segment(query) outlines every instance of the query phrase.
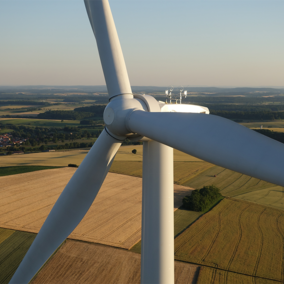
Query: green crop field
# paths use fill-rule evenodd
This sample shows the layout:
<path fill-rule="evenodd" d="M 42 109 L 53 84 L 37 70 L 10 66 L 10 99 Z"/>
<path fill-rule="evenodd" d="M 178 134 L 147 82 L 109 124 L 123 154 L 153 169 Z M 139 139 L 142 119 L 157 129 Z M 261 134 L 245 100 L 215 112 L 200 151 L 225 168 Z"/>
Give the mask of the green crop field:
<path fill-rule="evenodd" d="M 282 211 L 252 203 L 239 200 L 226 198 L 210 211 L 195 222 L 175 239 L 175 259 L 185 261 L 223 270 L 278 281 L 284 281 L 284 275 L 283 270 L 284 264 L 283 260 L 284 252 L 284 212 Z"/>
<path fill-rule="evenodd" d="M 0 123 L 4 124 L 23 125 L 35 126 L 42 127 L 59 127 L 72 126 L 76 126 L 80 125 L 80 121 L 78 120 L 64 120 L 62 123 L 61 120 L 56 120 L 40 119 L 36 119 L 16 118 L 0 118 Z"/>
<path fill-rule="evenodd" d="M 4 176 L 17 174 L 30 172 L 42 170 L 49 169 L 57 168 L 58 167 L 40 166 L 16 166 L 14 167 L 0 167 L 0 176 Z"/>
<path fill-rule="evenodd" d="M 262 125 L 264 129 L 265 128 L 284 128 L 284 120 L 276 120 L 272 121 L 261 121 L 255 122 L 239 123 L 249 128 L 257 128 L 259 129 Z"/>
<path fill-rule="evenodd" d="M 39 166 L 62 167 L 68 166 L 69 163 L 80 165 L 80 164 L 88 152 L 88 150 L 72 150 L 68 151 L 45 152 L 35 153 L 20 155 L 11 155 L 1 156 L 0 161 L 0 167 L 23 166 L 32 166 L 36 165 Z"/>
<path fill-rule="evenodd" d="M 284 128 L 268 128 L 264 127 L 261 129 L 266 130 L 268 130 L 276 132 L 280 132 L 283 133 L 284 132 Z M 251 128 L 254 129 L 260 129 L 258 128 Z"/>
<path fill-rule="evenodd" d="M 12 132 L 14 130 L 7 128 L 3 128 L 1 129 L 0 130 L 0 134 L 3 134 Z"/>
<path fill-rule="evenodd" d="M 33 241 L 36 235 L 31 233 L 15 231 L 0 228 L 0 283 L 3 284 L 9 283 L 10 280 L 23 258 Z"/>
<path fill-rule="evenodd" d="M 197 284 L 231 284 L 229 283 L 236 284 L 241 284 L 239 283 L 246 284 L 277 284 L 281 282 L 277 281 L 257 277 L 253 277 L 236 273 L 226 271 L 207 267 L 201 267 L 198 278 Z"/>

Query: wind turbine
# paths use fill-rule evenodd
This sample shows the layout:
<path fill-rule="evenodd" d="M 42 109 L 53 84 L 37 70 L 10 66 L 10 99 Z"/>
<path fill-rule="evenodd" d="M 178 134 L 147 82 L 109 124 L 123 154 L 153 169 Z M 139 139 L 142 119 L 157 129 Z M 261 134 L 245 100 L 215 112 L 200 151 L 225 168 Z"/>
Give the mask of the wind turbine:
<path fill-rule="evenodd" d="M 108 0 L 85 0 L 86 8 L 96 39 L 110 100 L 104 112 L 105 129 L 95 143 L 63 191 L 50 213 L 33 243 L 13 277 L 9 283 L 28 283 L 37 272 L 53 253 L 77 226 L 84 216 L 93 202 L 102 184 L 116 154 L 123 140 L 127 137 L 135 139 L 146 137 L 143 147 L 143 185 L 142 208 L 142 236 L 141 283 L 174 283 L 174 244 L 173 221 L 173 151 L 172 147 L 199 158 L 226 168 L 280 185 L 284 187 L 284 148 L 283 144 L 266 137 L 229 120 L 209 114 L 208 109 L 200 106 L 184 105 L 167 105 L 157 102 L 152 96 L 133 95 L 131 89 L 123 56 Z"/>

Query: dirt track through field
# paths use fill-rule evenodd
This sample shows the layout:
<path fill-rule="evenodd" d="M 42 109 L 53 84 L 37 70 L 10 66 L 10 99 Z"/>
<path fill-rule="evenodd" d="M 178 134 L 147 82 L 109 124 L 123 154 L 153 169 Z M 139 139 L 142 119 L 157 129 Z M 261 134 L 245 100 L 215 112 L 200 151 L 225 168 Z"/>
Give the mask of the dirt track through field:
<path fill-rule="evenodd" d="M 103 283 L 114 284 L 120 283 L 127 284 L 131 284 L 140 283 L 140 261 L 141 255 L 131 252 L 123 250 L 95 244 L 91 244 L 70 240 L 67 241 L 39 273 L 30 284 L 59 283 L 64 284 L 81 283 L 79 284 L 88 283 L 99 284 Z M 181 262 L 175 261 L 175 283 L 184 284 L 189 284 L 194 283 L 198 272 L 198 266 Z"/>
<path fill-rule="evenodd" d="M 142 179 L 119 174 L 109 173 L 95 201 L 82 221 L 70 236 L 70 238 L 109 245 L 130 249 L 135 244 L 141 239 L 141 213 L 142 191 Z M 57 199 L 67 183 L 75 172 L 75 168 L 60 168 L 15 175 L 0 177 L 0 227 L 37 233 L 41 227 Z M 182 198 L 191 191 L 188 187 L 184 187 L 179 185 L 175 185 L 175 208 L 178 208 L 182 203 Z"/>

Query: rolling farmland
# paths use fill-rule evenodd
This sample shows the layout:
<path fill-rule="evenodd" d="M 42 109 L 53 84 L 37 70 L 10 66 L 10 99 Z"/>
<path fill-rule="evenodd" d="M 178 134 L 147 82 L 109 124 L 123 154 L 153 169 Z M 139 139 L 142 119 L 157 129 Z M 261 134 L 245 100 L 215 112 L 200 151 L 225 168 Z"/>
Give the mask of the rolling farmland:
<path fill-rule="evenodd" d="M 284 209 L 284 191 L 282 187 L 266 182 L 229 170 L 208 163 L 179 151 L 174 150 L 174 180 L 176 184 L 187 186 L 194 188 L 200 188 L 206 185 L 215 185 L 220 188 L 223 195 L 238 198 L 279 209 Z M 53 152 L 45 152 L 22 155 L 1 156 L 1 167 L 16 166 L 34 165 L 49 166 L 67 166 L 70 162 L 79 165 L 88 152 L 87 150 L 71 150 L 73 151 Z M 142 177 L 142 156 L 143 152 L 142 145 L 133 145 L 129 146 L 122 146 L 119 150 L 111 167 L 110 172 L 138 177 Z M 132 149 L 137 149 L 137 154 L 131 154 Z"/>
<path fill-rule="evenodd" d="M 61 122 L 61 120 L 56 120 L 40 119 L 18 118 L 0 118 L 0 122 L 7 124 L 20 125 L 26 125 L 42 127 L 55 127 L 74 126 L 78 126 L 80 125 L 80 121 L 78 120 L 64 120 L 64 122 Z"/>
<path fill-rule="evenodd" d="M 174 183 L 194 188 L 201 188 L 205 185 L 215 185 L 220 188 L 223 195 L 238 198 L 279 209 L 284 209 L 284 189 L 282 187 L 229 170 L 203 161 L 179 151 L 174 150 Z M 22 155 L 1 156 L 1 167 L 18 166 L 29 166 L 33 165 L 48 166 L 66 166 L 70 163 L 79 165 L 89 150 L 74 150 L 70 151 L 45 152 Z M 138 177 L 142 177 L 142 161 L 143 149 L 142 145 L 132 145 L 128 146 L 122 146 L 119 150 L 111 167 L 110 172 Z M 137 154 L 131 154 L 133 149 L 137 149 Z"/>
<path fill-rule="evenodd" d="M 77 241 L 67 240 L 65 244 L 64 244 L 47 264 L 37 275 L 31 283 L 32 284 L 57 283 L 67 284 L 76 283 L 95 283 L 99 284 L 104 283 L 114 284 L 118 283 L 129 284 L 140 283 L 140 255 L 125 250 L 113 248 L 106 246 L 85 243 Z M 175 261 L 175 271 L 177 276 L 174 283 L 187 284 L 193 283 L 198 271 L 198 266 Z"/>
<path fill-rule="evenodd" d="M 128 176 L 109 173 L 94 203 L 82 221 L 70 236 L 70 238 L 99 243 L 129 249 L 141 239 L 141 221 L 142 179 Z M 37 233 L 38 232 L 61 192 L 75 171 L 75 168 L 61 168 L 1 177 L 0 178 L 1 187 L 0 192 L 0 227 L 5 228 Z M 183 197 L 191 192 L 191 189 L 179 185 L 175 185 L 175 193 L 174 197 L 175 207 L 181 206 L 181 201 Z"/>
<path fill-rule="evenodd" d="M 199 219 L 175 239 L 175 258 L 179 260 L 186 261 L 219 269 L 276 281 L 284 281 L 283 267 L 284 267 L 283 259 L 284 235 L 284 215 L 283 211 L 274 209 L 259 205 L 234 199 L 224 199 L 221 203 Z"/>

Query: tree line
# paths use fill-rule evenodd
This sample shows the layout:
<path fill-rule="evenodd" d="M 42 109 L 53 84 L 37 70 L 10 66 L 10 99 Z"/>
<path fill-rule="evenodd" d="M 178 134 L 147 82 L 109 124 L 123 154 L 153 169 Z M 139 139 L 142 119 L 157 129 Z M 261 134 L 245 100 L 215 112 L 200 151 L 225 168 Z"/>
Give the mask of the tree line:
<path fill-rule="evenodd" d="M 258 121 L 265 120 L 269 120 L 284 119 L 284 111 L 274 111 L 276 112 L 270 111 L 223 111 L 219 110 L 215 111 L 216 110 L 211 110 L 210 113 L 216 115 L 229 119 L 238 121 L 247 120 L 253 120 Z"/>
<path fill-rule="evenodd" d="M 71 120 L 81 120 L 93 118 L 102 118 L 103 116 L 103 112 L 105 108 L 105 105 L 96 105 L 88 107 L 83 107 L 75 108 L 74 111 L 64 111 L 58 110 L 50 111 L 52 110 L 42 113 L 38 114 L 37 118 L 44 119 L 50 119 Z"/>

